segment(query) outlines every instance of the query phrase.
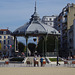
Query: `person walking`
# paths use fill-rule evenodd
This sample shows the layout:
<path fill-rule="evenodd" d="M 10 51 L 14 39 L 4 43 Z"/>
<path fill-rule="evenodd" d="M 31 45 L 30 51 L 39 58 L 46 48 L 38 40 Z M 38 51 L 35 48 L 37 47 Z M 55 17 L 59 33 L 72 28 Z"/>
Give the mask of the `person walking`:
<path fill-rule="evenodd" d="M 57 55 L 57 62 L 56 66 L 60 65 L 59 61 L 59 57 Z"/>

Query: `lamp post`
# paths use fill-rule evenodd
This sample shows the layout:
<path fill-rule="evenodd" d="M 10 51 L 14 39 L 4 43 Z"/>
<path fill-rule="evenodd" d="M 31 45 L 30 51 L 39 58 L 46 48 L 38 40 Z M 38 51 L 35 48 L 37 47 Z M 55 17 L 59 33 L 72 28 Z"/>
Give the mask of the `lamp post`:
<path fill-rule="evenodd" d="M 42 42 L 42 56 L 44 56 L 44 37 L 43 35 Z"/>

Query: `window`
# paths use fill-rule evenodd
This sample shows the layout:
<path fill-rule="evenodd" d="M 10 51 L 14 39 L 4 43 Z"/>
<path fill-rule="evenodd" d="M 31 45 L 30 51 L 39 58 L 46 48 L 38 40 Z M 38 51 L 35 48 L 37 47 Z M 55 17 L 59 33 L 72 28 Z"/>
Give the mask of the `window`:
<path fill-rule="evenodd" d="M 0 39 L 2 39 L 2 36 L 0 36 Z"/>
<path fill-rule="evenodd" d="M 9 41 L 8 39 L 8 43 L 9 45 Z"/>
<path fill-rule="evenodd" d="M 10 39 L 10 36 L 8 36 L 8 39 Z"/>
<path fill-rule="evenodd" d="M 6 46 L 4 46 L 4 49 L 6 49 Z"/>
<path fill-rule="evenodd" d="M 48 21 L 47 17 L 46 19 L 45 17 L 45 21 Z"/>
<path fill-rule="evenodd" d="M 6 36 L 4 36 L 4 39 L 6 39 Z"/>
<path fill-rule="evenodd" d="M 6 31 L 4 31 L 3 34 L 6 34 Z"/>
<path fill-rule="evenodd" d="M 11 46 L 8 46 L 8 50 L 10 47 Z"/>
<path fill-rule="evenodd" d="M 45 23 L 46 25 L 48 24 L 46 23 Z"/>
<path fill-rule="evenodd" d="M 50 20 L 51 22 L 51 17 Z"/>
<path fill-rule="evenodd" d="M 6 44 L 6 40 L 4 40 L 4 44 Z"/>
<path fill-rule="evenodd" d="M 0 44 L 2 42 L 0 39 Z"/>
<path fill-rule="evenodd" d="M 49 24 L 52 25 L 52 23 Z"/>

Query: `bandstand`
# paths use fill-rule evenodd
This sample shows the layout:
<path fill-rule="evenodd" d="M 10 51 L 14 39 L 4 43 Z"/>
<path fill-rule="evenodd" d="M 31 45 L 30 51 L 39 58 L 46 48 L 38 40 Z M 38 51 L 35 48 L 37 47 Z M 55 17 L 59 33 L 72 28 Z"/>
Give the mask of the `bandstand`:
<path fill-rule="evenodd" d="M 51 27 L 52 26 L 46 25 L 41 21 L 41 20 L 39 16 L 36 11 L 36 1 L 35 3 L 35 9 L 34 13 L 31 17 L 30 21 L 25 24 L 22 26 L 18 28 L 13 32 L 14 40 L 14 44 L 15 48 L 14 46 L 15 50 L 16 53 L 16 35 L 18 37 L 19 36 L 27 38 L 26 39 L 26 58 L 28 55 L 28 49 L 27 51 L 28 47 L 27 42 L 29 37 L 32 36 L 30 37 L 34 37 L 35 35 L 35 37 L 39 36 L 43 36 L 43 37 L 45 41 L 45 48 L 43 50 L 43 55 L 46 56 L 46 50 L 47 52 L 46 45 L 46 40 L 48 35 L 52 35 L 56 36 L 56 37 L 60 35 L 60 34 L 56 29 Z"/>

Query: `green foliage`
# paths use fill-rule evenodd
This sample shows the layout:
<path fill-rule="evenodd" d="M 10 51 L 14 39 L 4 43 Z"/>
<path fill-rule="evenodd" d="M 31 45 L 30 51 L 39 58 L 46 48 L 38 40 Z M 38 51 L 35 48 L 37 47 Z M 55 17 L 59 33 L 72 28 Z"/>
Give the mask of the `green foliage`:
<path fill-rule="evenodd" d="M 26 47 L 25 45 L 24 52 L 26 52 Z"/>
<path fill-rule="evenodd" d="M 40 53 L 42 53 L 43 49 L 43 39 L 41 39 L 38 44 L 37 47 L 37 51 Z"/>
<path fill-rule="evenodd" d="M 1 42 L 0 44 L 0 51 L 1 49 Z"/>
<path fill-rule="evenodd" d="M 34 43 L 30 43 L 29 42 L 28 47 L 32 54 L 33 56 L 34 51 L 35 53 L 36 45 Z"/>
<path fill-rule="evenodd" d="M 46 43 L 47 51 L 48 52 L 54 52 L 55 46 L 55 37 L 53 36 L 48 36 L 47 39 Z M 41 40 L 39 42 L 37 47 L 37 51 L 41 52 L 42 54 L 42 51 L 45 47 L 45 42 L 43 38 L 41 38 Z"/>
<path fill-rule="evenodd" d="M 24 52 L 25 50 L 25 45 L 21 42 L 19 42 L 18 45 L 19 52 Z"/>
<path fill-rule="evenodd" d="M 55 37 L 53 36 L 48 36 L 47 41 L 47 52 L 54 52 L 55 46 Z"/>
<path fill-rule="evenodd" d="M 32 50 L 36 51 L 35 50 L 36 45 L 33 43 L 29 43 L 28 46 L 29 50 L 34 51 Z"/>

